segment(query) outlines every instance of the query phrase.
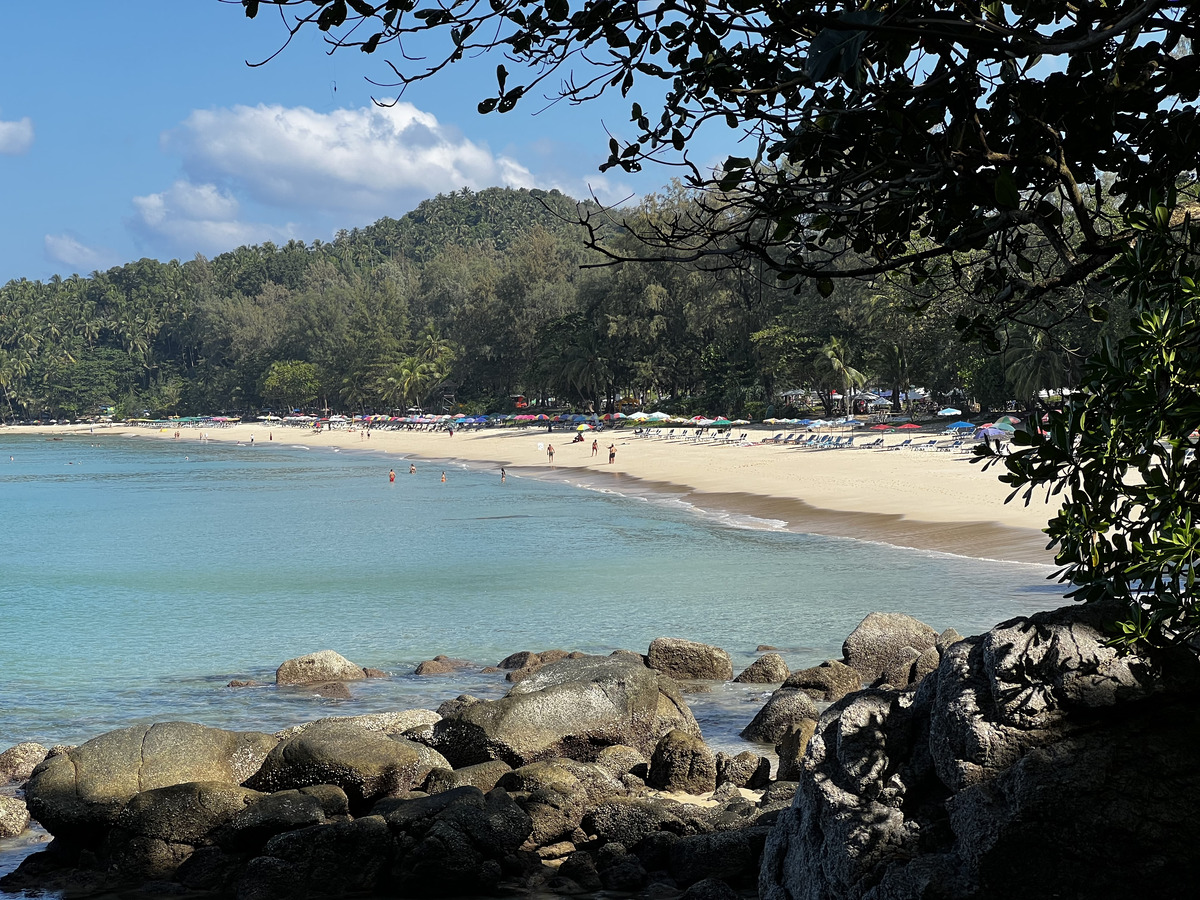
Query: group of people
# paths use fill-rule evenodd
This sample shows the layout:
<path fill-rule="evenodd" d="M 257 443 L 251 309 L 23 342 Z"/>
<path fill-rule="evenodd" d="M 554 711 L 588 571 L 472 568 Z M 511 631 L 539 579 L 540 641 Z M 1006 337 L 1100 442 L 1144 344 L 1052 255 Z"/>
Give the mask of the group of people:
<path fill-rule="evenodd" d="M 555 449 L 553 444 L 547 444 L 546 450 L 548 461 L 551 465 L 554 463 Z M 616 449 L 615 444 L 610 444 L 608 448 L 609 459 L 608 460 L 609 464 L 615 463 Z M 597 456 L 599 451 L 598 440 L 594 439 L 592 443 L 592 457 Z M 578 443 L 584 441 L 582 433 L 578 433 L 571 443 Z"/>
<path fill-rule="evenodd" d="M 389 483 L 395 483 L 396 477 L 395 469 L 389 469 Z M 409 474 L 411 475 L 416 473 L 416 468 L 415 463 L 410 463 Z M 447 478 L 444 469 L 441 473 L 441 482 L 446 484 Z M 503 468 L 502 471 L 502 482 L 503 480 Z"/>

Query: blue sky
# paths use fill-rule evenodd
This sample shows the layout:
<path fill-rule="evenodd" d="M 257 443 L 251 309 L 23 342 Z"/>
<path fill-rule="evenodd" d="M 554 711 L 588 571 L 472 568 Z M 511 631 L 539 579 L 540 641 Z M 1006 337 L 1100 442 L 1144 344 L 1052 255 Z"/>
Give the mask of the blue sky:
<path fill-rule="evenodd" d="M 211 256 L 246 242 L 329 239 L 338 229 L 366 225 L 384 215 L 398 216 L 441 191 L 502 185 L 556 188 L 581 198 L 590 190 L 607 203 L 658 189 L 671 178 L 671 170 L 655 166 L 636 176 L 597 170 L 607 153 L 608 130 L 624 133 L 629 107 L 619 97 L 576 108 L 561 103 L 534 116 L 538 103 L 504 115 L 478 116 L 475 104 L 492 92 L 496 57 L 469 61 L 406 93 L 400 105 L 382 110 L 370 101 L 388 94 L 363 78 L 386 79 L 383 50 L 370 57 L 352 49 L 328 56 L 317 31 L 302 35 L 274 61 L 255 69 L 244 63 L 269 57 L 285 36 L 275 11 L 264 8 L 255 21 L 245 19 L 241 7 L 212 0 L 61 0 L 5 5 L 6 44 L 0 71 L 0 281 L 89 272 L 146 256 L 162 259 Z"/>

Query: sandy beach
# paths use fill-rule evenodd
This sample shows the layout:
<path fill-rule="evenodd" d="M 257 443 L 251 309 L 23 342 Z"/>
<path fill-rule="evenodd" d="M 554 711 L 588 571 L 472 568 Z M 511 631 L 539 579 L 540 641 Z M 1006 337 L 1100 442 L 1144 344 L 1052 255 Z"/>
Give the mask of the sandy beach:
<path fill-rule="evenodd" d="M 625 493 L 668 495 L 704 509 L 757 518 L 775 527 L 993 559 L 1052 564 L 1042 530 L 1055 508 L 1036 498 L 1027 507 L 1019 498 L 1005 504 L 1009 489 L 997 480 L 998 470 L 983 471 L 967 454 L 908 450 L 810 450 L 761 442 L 776 433 L 765 428 L 748 430 L 752 444 L 727 446 L 635 436 L 631 430 L 602 431 L 572 445 L 573 432 L 526 428 L 447 432 L 372 430 L 368 439 L 360 430 L 313 431 L 258 422 L 222 427 L 181 429 L 179 442 L 217 441 L 269 447 L 276 441 L 309 446 L 373 451 L 388 456 L 461 463 L 496 471 L 503 465 L 511 477 L 540 477 Z M 174 430 L 121 425 L 103 426 L 4 426 L 0 434 L 127 436 L 174 440 Z M 546 444 L 555 446 L 553 466 L 547 458 Z M 901 436 L 888 435 L 885 446 L 899 444 Z M 617 448 L 614 463 L 608 463 L 608 445 Z M 598 452 L 592 456 L 592 440 L 598 441 Z M 917 440 L 933 437 L 918 432 Z"/>

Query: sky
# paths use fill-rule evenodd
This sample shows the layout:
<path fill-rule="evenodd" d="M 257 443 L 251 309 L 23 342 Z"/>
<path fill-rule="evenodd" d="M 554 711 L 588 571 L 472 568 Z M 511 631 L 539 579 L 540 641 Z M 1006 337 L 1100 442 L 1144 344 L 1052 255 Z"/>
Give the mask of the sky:
<path fill-rule="evenodd" d="M 369 56 L 352 49 L 329 55 L 318 31 L 303 33 L 273 61 L 256 68 L 246 64 L 272 56 L 286 36 L 276 11 L 264 7 L 252 22 L 239 5 L 210 0 L 58 0 L 5 4 L 6 50 L 0 56 L 0 281 L 89 273 L 143 257 L 191 259 L 198 253 L 210 257 L 245 243 L 330 240 L 337 231 L 366 225 L 383 216 L 399 217 L 430 196 L 463 188 L 536 187 L 613 203 L 663 188 L 674 170 L 653 166 L 636 175 L 597 169 L 607 156 L 609 133 L 628 136 L 628 101 L 616 97 L 581 106 L 533 102 L 505 114 L 478 115 L 476 105 L 494 92 L 496 56 L 469 60 L 406 92 L 401 102 L 384 109 L 372 101 L 396 96 L 365 79 L 387 80 L 386 47 Z M 712 146 L 703 162 L 709 166 L 735 148 Z"/>

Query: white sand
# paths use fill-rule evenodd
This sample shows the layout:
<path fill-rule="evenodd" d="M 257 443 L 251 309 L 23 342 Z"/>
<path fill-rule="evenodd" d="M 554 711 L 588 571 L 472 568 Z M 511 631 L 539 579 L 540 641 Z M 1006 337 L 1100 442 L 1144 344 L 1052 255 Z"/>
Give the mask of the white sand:
<path fill-rule="evenodd" d="M 1038 496 L 1028 507 L 1019 499 L 1004 503 L 1010 489 L 998 481 L 999 467 L 985 471 L 966 454 L 907 450 L 810 450 L 764 443 L 725 446 L 633 436 L 631 429 L 586 434 L 584 443 L 571 443 L 574 432 L 531 428 L 446 432 L 372 430 L 368 441 L 359 431 L 321 431 L 256 423 L 225 427 L 183 428 L 181 442 L 198 442 L 203 431 L 210 440 L 248 443 L 252 435 L 258 447 L 281 441 L 317 446 L 368 449 L 387 455 L 457 461 L 498 470 L 503 464 L 511 476 L 556 477 L 626 492 L 667 493 L 702 507 L 781 522 L 795 530 L 876 540 L 902 546 L 999 559 L 1052 563 L 1042 531 L 1055 508 Z M 95 435 L 133 435 L 174 440 L 174 431 L 125 426 L 95 427 Z M 89 425 L 36 427 L 5 427 L 0 433 L 89 433 Z M 760 441 L 776 432 L 747 428 L 751 440 Z M 554 464 L 550 467 L 544 447 L 551 442 L 556 449 Z M 401 462 L 383 459 L 380 468 L 399 471 Z M 616 445 L 616 462 L 608 464 L 608 445 Z M 888 435 L 886 447 L 910 435 Z M 915 431 L 916 441 L 935 436 Z M 598 454 L 592 457 L 592 440 L 598 441 Z"/>

